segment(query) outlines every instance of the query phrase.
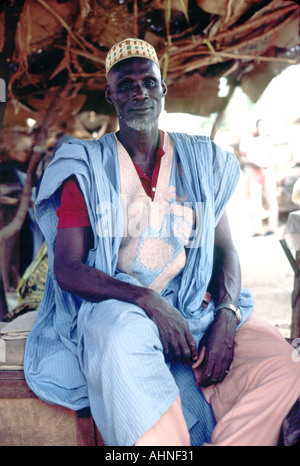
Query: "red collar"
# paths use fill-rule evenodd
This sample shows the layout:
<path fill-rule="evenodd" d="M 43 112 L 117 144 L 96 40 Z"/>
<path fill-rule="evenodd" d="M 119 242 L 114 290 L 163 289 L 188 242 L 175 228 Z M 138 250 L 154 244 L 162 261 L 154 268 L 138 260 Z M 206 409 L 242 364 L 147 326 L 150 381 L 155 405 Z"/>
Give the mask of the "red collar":
<path fill-rule="evenodd" d="M 164 148 L 163 150 L 164 135 L 163 131 L 159 130 L 159 143 L 152 173 L 151 181 L 149 178 L 141 169 L 138 165 L 133 162 L 144 189 L 147 195 L 153 200 L 156 188 L 157 182 L 161 161 L 161 159 L 165 153 Z"/>

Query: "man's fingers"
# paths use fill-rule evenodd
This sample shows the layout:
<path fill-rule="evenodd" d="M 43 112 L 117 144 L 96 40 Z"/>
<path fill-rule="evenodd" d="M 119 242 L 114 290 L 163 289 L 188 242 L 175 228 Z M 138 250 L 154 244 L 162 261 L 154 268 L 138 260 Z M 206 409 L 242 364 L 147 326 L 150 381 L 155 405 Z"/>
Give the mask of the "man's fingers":
<path fill-rule="evenodd" d="M 215 365 L 210 365 L 205 362 L 199 368 L 198 362 L 192 366 L 196 379 L 196 385 L 199 385 L 203 387 L 207 387 L 213 384 L 219 383 L 223 381 L 229 371 L 229 367 L 225 370 L 220 368 Z"/>
<path fill-rule="evenodd" d="M 177 339 L 179 340 L 174 340 L 174 338 L 170 339 L 170 341 L 165 340 L 163 344 L 163 349 L 165 357 L 168 361 L 172 354 L 172 359 L 176 362 L 180 361 L 184 364 L 191 363 L 191 361 L 196 360 L 197 356 L 197 350 L 196 345 L 191 345 L 184 337 Z"/>
<path fill-rule="evenodd" d="M 195 341 L 186 322 L 177 310 L 169 316 L 171 317 L 166 319 L 166 316 L 162 314 L 158 314 L 159 319 L 155 318 L 155 322 L 159 330 L 160 336 L 163 346 L 163 350 L 166 360 L 172 356 L 175 361 L 180 361 L 185 364 L 193 361 L 197 359 L 198 353 L 197 346 Z"/>
<path fill-rule="evenodd" d="M 198 369 L 201 364 L 203 361 L 205 354 L 205 347 L 204 345 L 201 349 L 201 350 L 196 361 L 192 364 L 192 368 L 196 377 L 196 380 L 198 377 Z M 201 369 L 199 369 L 199 374 L 202 373 Z"/>
<path fill-rule="evenodd" d="M 189 363 L 191 360 L 191 351 L 189 347 L 186 343 L 182 345 L 179 342 L 180 353 L 179 358 L 182 363 L 185 364 Z"/>
<path fill-rule="evenodd" d="M 198 357 L 198 351 L 196 343 L 192 335 L 186 334 L 186 338 L 190 353 L 189 359 L 193 361 L 196 361 Z"/>
<path fill-rule="evenodd" d="M 170 355 L 170 351 L 168 342 L 163 340 L 162 339 L 163 349 L 163 353 L 165 357 L 166 360 L 169 360 Z"/>
<path fill-rule="evenodd" d="M 181 342 L 179 343 L 181 350 L 182 357 L 181 358 L 182 362 L 187 363 L 191 363 L 192 361 L 196 361 L 198 356 L 198 352 L 196 343 L 192 335 L 189 330 L 185 332 L 185 338 L 182 338 L 182 344 Z"/>

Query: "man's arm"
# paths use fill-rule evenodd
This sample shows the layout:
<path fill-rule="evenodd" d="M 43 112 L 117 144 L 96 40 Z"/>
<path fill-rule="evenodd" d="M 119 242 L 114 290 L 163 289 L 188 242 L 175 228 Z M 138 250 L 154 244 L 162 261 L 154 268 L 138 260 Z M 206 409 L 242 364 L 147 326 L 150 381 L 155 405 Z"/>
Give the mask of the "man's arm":
<path fill-rule="evenodd" d="M 223 303 L 225 302 L 237 306 L 239 298 L 241 286 L 241 274 L 239 258 L 232 239 L 227 213 L 225 212 L 219 221 L 215 229 L 214 262 L 213 271 L 209 287 L 213 295 L 216 307 L 219 303 Z"/>
<path fill-rule="evenodd" d="M 194 367 L 197 379 L 197 383 L 202 386 L 207 386 L 222 381 L 226 375 L 233 358 L 234 344 L 234 338 L 238 321 L 236 316 L 233 311 L 224 307 L 217 312 L 214 321 L 200 342 L 199 349 L 199 354 L 205 355 L 203 360 L 201 357 Z M 215 248 L 214 267 L 210 286 L 210 290 L 214 299 L 216 307 L 221 303 L 232 304 L 237 308 L 241 285 L 241 278 L 240 265 L 238 255 L 232 240 L 227 214 L 225 213 L 220 220 L 215 230 Z"/>
<path fill-rule="evenodd" d="M 135 304 L 142 308 L 157 326 L 163 346 L 164 353 L 167 358 L 171 349 L 174 357 L 188 363 L 197 358 L 197 348 L 186 321 L 178 311 L 156 292 L 150 289 L 126 283 L 116 279 L 101 271 L 87 265 L 86 263 L 91 237 L 91 230 L 87 227 L 77 227 L 75 228 L 65 228 L 57 230 L 57 234 L 54 264 L 54 272 L 59 286 L 64 290 L 91 302 L 99 302 L 109 299 L 115 299 Z"/>

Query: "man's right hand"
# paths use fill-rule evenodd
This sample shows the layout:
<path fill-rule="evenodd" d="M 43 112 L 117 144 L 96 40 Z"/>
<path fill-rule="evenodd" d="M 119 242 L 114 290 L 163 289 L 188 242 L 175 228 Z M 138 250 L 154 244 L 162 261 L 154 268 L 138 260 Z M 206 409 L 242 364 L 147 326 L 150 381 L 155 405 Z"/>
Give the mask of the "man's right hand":
<path fill-rule="evenodd" d="M 148 289 L 142 288 L 141 296 L 136 300 L 136 304 L 143 308 L 151 320 L 157 325 L 165 356 L 168 360 L 172 355 L 173 361 L 181 361 L 183 364 L 192 363 L 197 359 L 198 353 L 196 343 L 184 318 L 177 309 L 170 304 L 155 291 Z"/>

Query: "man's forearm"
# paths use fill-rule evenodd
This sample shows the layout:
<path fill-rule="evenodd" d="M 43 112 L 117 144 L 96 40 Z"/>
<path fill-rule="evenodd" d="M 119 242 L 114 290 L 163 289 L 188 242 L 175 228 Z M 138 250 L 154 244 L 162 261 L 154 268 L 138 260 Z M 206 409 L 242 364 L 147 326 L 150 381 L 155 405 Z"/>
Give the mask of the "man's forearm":
<path fill-rule="evenodd" d="M 209 288 L 216 305 L 223 303 L 232 304 L 237 307 L 241 286 L 241 274 L 239 258 L 236 249 L 232 240 L 228 218 L 226 212 L 224 212 L 215 229 L 215 236 L 214 259 L 212 276 L 210 281 Z"/>
<path fill-rule="evenodd" d="M 101 271 L 82 263 L 79 261 L 73 261 L 72 263 L 64 265 L 64 268 L 56 268 L 55 273 L 58 284 L 63 290 L 75 295 L 87 301 L 94 302 L 100 302 L 109 299 L 115 299 L 136 304 L 141 294 L 145 292 L 144 288 L 120 281 Z"/>
<path fill-rule="evenodd" d="M 213 275 L 214 285 L 214 295 L 213 295 L 216 305 L 223 303 L 233 304 L 233 305 L 237 306 L 241 287 L 241 274 L 239 258 L 237 252 L 234 247 L 226 250 L 226 251 L 216 248 L 215 254 L 216 258 Z"/>
<path fill-rule="evenodd" d="M 213 273 L 209 288 L 215 303 L 216 307 L 222 303 L 235 306 L 237 309 L 241 285 L 241 275 L 239 259 L 237 252 L 234 247 L 224 250 L 217 247 L 215 249 L 215 256 Z M 234 332 L 235 329 L 239 322 L 239 318 L 230 308 L 222 307 L 217 313 L 216 317 L 220 318 L 228 323 Z"/>

